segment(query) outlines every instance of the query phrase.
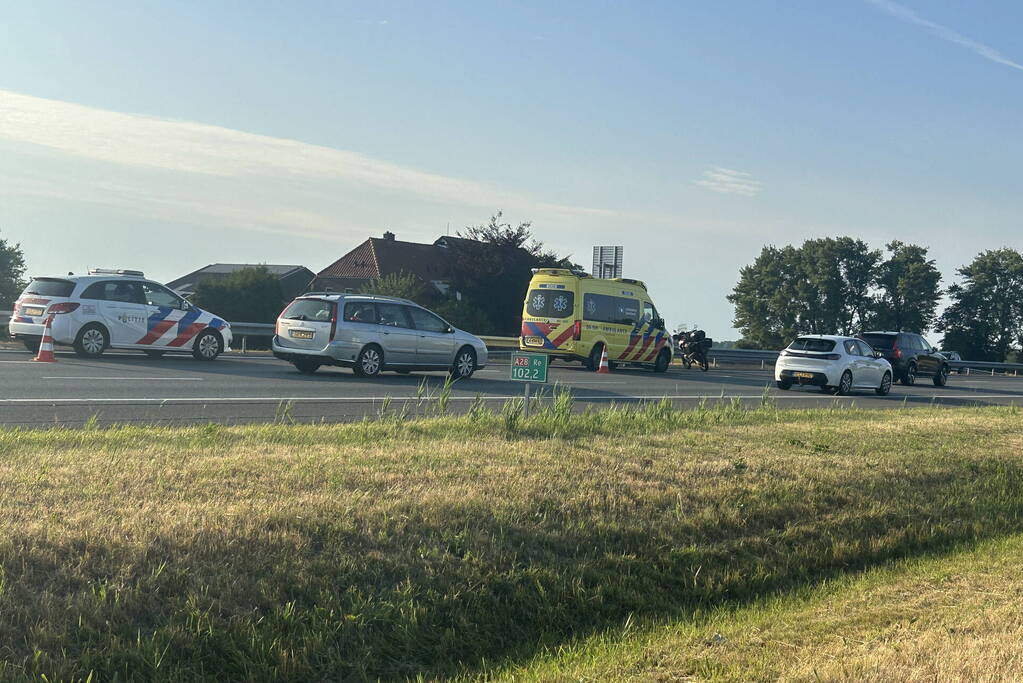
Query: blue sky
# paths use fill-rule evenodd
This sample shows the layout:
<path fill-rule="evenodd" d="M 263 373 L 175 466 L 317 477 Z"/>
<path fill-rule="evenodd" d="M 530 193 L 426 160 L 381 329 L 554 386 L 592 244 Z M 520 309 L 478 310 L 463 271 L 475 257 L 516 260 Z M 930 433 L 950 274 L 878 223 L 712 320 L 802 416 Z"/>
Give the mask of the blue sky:
<path fill-rule="evenodd" d="M 645 279 L 669 324 L 699 323 L 717 338 L 734 338 L 726 293 L 765 243 L 784 244 L 815 236 L 849 234 L 880 246 L 894 238 L 928 245 L 947 278 L 981 248 L 1023 247 L 1020 114 L 1023 107 L 1023 4 L 1008 1 L 978 3 L 869 0 L 765 2 L 547 2 L 63 3 L 0 2 L 0 232 L 23 245 L 32 273 L 79 271 L 88 266 L 138 267 L 165 281 L 212 261 L 301 263 L 317 271 L 370 235 L 390 229 L 402 239 L 427 241 L 485 219 L 500 208 L 510 221 L 531 220 L 540 240 L 586 264 L 593 244 L 624 244 L 627 275 Z"/>

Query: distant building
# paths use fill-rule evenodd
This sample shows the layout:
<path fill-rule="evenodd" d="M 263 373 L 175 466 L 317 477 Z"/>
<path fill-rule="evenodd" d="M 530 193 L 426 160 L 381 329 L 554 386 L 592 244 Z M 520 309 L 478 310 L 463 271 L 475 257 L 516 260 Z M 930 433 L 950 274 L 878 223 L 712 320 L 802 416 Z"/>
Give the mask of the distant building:
<path fill-rule="evenodd" d="M 194 293 L 196 288 L 200 283 L 223 279 L 235 272 L 247 268 L 263 267 L 280 280 L 284 299 L 289 300 L 308 290 L 309 286 L 315 276 L 313 272 L 304 266 L 294 265 L 260 264 L 219 264 L 212 264 L 168 283 L 167 286 L 183 296 L 189 296 Z"/>
<path fill-rule="evenodd" d="M 440 293 L 446 294 L 450 275 L 450 253 L 447 246 L 463 238 L 441 237 L 432 244 L 398 241 L 392 232 L 385 232 L 383 238 L 370 238 L 315 275 L 312 288 L 319 291 L 328 290 L 342 293 L 353 292 L 366 283 L 393 274 L 410 273 Z"/>

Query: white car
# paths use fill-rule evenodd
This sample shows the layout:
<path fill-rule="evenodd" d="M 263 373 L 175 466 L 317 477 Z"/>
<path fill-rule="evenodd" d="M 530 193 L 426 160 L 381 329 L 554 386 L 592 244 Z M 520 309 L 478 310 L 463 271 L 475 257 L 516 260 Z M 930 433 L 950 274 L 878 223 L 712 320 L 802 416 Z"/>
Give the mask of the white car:
<path fill-rule="evenodd" d="M 871 389 L 881 396 L 887 395 L 891 389 L 893 373 L 890 364 L 866 342 L 856 338 L 840 336 L 809 335 L 797 337 L 786 349 L 781 351 L 775 366 L 775 378 L 779 389 L 788 390 L 795 384 L 817 386 L 827 393 L 846 395 L 855 389 Z"/>
<path fill-rule="evenodd" d="M 147 279 L 139 271 L 94 269 L 84 276 L 39 277 L 32 280 L 16 302 L 9 326 L 11 337 L 22 341 L 29 350 L 38 350 L 46 319 L 52 315 L 52 336 L 55 344 L 73 347 L 77 354 L 84 357 L 98 357 L 108 348 L 140 350 L 155 358 L 167 352 L 190 352 L 198 360 L 214 360 L 223 350 L 229 350 L 232 339 L 231 329 L 226 321 L 191 304 L 163 285 Z"/>

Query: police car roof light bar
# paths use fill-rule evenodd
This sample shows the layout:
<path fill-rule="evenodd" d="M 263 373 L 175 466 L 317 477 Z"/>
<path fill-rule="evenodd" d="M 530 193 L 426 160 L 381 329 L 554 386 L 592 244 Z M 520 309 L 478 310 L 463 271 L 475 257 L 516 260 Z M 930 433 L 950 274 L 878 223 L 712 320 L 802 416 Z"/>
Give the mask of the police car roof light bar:
<path fill-rule="evenodd" d="M 120 269 L 92 268 L 88 271 L 90 275 L 116 275 L 132 277 L 145 277 L 144 272 L 136 270 Z"/>

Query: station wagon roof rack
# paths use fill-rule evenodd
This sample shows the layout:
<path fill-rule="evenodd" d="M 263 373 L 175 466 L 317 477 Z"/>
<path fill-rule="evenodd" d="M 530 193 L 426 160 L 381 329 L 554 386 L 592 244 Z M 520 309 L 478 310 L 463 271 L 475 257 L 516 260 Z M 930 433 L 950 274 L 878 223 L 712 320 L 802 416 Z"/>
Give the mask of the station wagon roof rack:
<path fill-rule="evenodd" d="M 90 268 L 88 272 L 89 275 L 114 275 L 130 277 L 145 277 L 144 272 L 136 270 L 120 269 L 94 268 Z"/>
<path fill-rule="evenodd" d="M 327 290 L 329 291 L 309 292 L 302 293 L 298 298 L 304 297 L 319 296 L 357 297 L 367 299 L 404 303 L 418 306 L 416 302 L 403 298 L 390 296 L 367 294 L 353 294 Z"/>

